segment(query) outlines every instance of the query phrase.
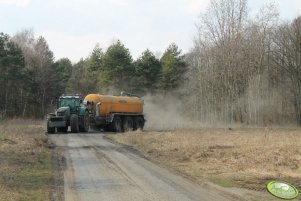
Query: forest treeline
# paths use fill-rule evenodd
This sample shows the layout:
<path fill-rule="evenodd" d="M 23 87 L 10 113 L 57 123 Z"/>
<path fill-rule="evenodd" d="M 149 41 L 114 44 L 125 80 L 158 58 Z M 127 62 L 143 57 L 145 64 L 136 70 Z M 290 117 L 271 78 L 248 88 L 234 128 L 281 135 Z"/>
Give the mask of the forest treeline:
<path fill-rule="evenodd" d="M 121 91 L 131 92 L 143 96 L 149 94 L 171 95 L 182 102 L 183 107 L 177 109 L 187 118 L 192 121 L 213 124 L 240 124 L 262 126 L 272 125 L 295 124 L 300 125 L 301 121 L 301 17 L 297 17 L 291 21 L 284 22 L 279 19 L 277 7 L 272 4 L 266 5 L 255 15 L 249 15 L 247 0 L 211 0 L 208 8 L 197 20 L 197 31 L 192 49 L 184 55 L 175 43 L 170 44 L 160 57 L 147 49 L 136 59 L 132 58 L 130 52 L 119 39 L 105 50 L 101 49 L 97 43 L 90 56 L 72 64 L 68 58 L 55 60 L 45 38 L 41 36 L 36 39 L 31 30 L 24 30 L 13 36 L 0 33 L 0 117 L 26 117 L 43 118 L 53 107 L 56 97 L 63 93 L 92 93 L 117 94 Z"/>
<path fill-rule="evenodd" d="M 53 53 L 50 49 L 45 38 L 41 37 L 35 39 L 32 31 L 28 30 L 24 30 L 11 37 L 4 33 L 0 33 L 0 93 L 2 98 L 0 100 L 0 117 L 4 118 L 9 117 L 25 117 L 42 118 L 54 108 L 57 97 L 64 93 L 80 93 L 84 95 L 90 93 L 98 93 L 119 95 L 121 91 L 131 92 L 142 96 L 148 93 L 166 93 L 171 90 L 177 88 L 182 82 L 183 74 L 187 67 L 184 58 L 176 44 L 169 45 L 163 54 L 159 59 L 148 49 L 143 52 L 139 58 L 133 60 L 129 51 L 119 40 L 114 43 L 104 52 L 97 44 L 88 58 L 82 59 L 73 65 L 68 58 L 64 58 L 54 61 Z"/>

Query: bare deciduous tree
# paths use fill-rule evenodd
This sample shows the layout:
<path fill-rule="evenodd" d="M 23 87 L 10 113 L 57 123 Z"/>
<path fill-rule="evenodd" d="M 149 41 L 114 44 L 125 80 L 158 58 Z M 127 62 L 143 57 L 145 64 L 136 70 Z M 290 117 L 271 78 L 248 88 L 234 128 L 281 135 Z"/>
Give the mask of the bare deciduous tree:
<path fill-rule="evenodd" d="M 288 76 L 289 88 L 292 93 L 293 97 L 292 101 L 295 109 L 295 113 L 297 122 L 299 125 L 301 122 L 301 17 L 297 17 L 291 24 L 285 24 L 279 27 L 279 29 L 275 32 L 275 36 L 273 42 L 273 59 L 277 67 L 284 73 Z"/>
<path fill-rule="evenodd" d="M 256 17 L 252 18 L 248 16 L 247 0 L 212 0 L 207 12 L 201 16 L 197 27 L 198 32 L 194 47 L 188 55 L 187 53 L 186 59 L 190 66 L 189 82 L 185 85 L 192 93 L 191 104 L 193 108 L 194 119 L 212 123 L 218 122 L 227 124 L 238 123 L 242 123 L 254 125 L 265 125 L 273 123 L 280 123 L 291 119 L 292 111 L 286 98 L 291 96 L 285 88 L 287 85 L 287 77 L 283 73 L 285 70 L 290 76 L 291 90 L 294 95 L 294 103 L 296 111 L 300 111 L 298 115 L 301 116 L 300 92 L 297 78 L 300 74 L 298 70 L 297 44 L 298 22 L 296 19 L 292 25 L 288 25 L 278 30 L 279 24 L 277 8 L 272 4 L 266 5 L 261 9 Z M 276 41 L 272 38 L 277 33 Z M 273 61 L 277 61 L 277 66 Z"/>

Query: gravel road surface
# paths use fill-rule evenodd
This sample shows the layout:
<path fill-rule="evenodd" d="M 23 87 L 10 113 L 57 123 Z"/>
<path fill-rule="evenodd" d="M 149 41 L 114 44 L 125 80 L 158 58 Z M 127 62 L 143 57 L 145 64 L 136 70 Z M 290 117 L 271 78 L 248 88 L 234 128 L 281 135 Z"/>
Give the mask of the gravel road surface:
<path fill-rule="evenodd" d="M 50 138 L 58 148 L 62 151 L 66 159 L 66 167 L 64 171 L 64 196 L 66 201 L 194 201 L 198 200 L 205 201 L 213 201 L 238 200 L 238 198 L 216 189 L 208 185 L 199 185 L 181 176 L 171 172 L 151 162 L 135 153 L 129 149 L 117 144 L 111 142 L 104 138 L 104 134 L 99 133 L 79 134 L 63 134 L 49 135 Z"/>

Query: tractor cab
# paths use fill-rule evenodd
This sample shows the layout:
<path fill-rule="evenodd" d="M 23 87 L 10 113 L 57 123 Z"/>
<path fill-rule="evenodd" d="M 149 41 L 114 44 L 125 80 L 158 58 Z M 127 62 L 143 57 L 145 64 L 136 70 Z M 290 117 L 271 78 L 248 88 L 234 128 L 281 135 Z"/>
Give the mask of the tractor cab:
<path fill-rule="evenodd" d="M 81 95 L 62 95 L 58 100 L 57 105 L 57 109 L 62 108 L 67 108 L 69 109 L 71 113 L 76 113 L 81 105 L 82 101 L 82 99 Z"/>

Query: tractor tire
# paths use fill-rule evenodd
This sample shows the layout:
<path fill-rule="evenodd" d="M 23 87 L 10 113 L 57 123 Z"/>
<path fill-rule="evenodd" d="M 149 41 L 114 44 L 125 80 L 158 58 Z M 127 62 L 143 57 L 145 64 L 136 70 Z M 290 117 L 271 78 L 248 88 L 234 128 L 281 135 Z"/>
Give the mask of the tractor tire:
<path fill-rule="evenodd" d="M 120 116 L 116 116 L 118 115 L 114 116 L 114 118 L 110 125 L 110 131 L 117 132 L 122 132 L 122 118 L 121 120 Z"/>
<path fill-rule="evenodd" d="M 143 118 L 144 117 L 139 116 L 137 117 L 135 117 L 134 120 L 134 130 L 143 130 L 144 125 L 145 121 Z"/>
<path fill-rule="evenodd" d="M 84 116 L 82 120 L 82 122 L 80 128 L 79 127 L 80 132 L 88 132 L 89 130 L 89 115 L 88 111 L 86 111 Z"/>
<path fill-rule="evenodd" d="M 68 126 L 64 127 L 59 127 L 57 128 L 57 132 L 67 133 L 68 127 Z"/>
<path fill-rule="evenodd" d="M 79 131 L 79 126 L 78 115 L 74 114 L 72 114 L 70 120 L 71 132 L 74 133 L 78 133 Z"/>
<path fill-rule="evenodd" d="M 125 132 L 132 131 L 133 131 L 134 127 L 134 125 L 133 118 L 130 116 L 126 116 L 124 119 L 123 124 L 123 128 Z"/>
<path fill-rule="evenodd" d="M 55 127 L 49 127 L 49 122 L 47 122 L 47 133 L 50 134 L 54 134 L 55 132 Z"/>

